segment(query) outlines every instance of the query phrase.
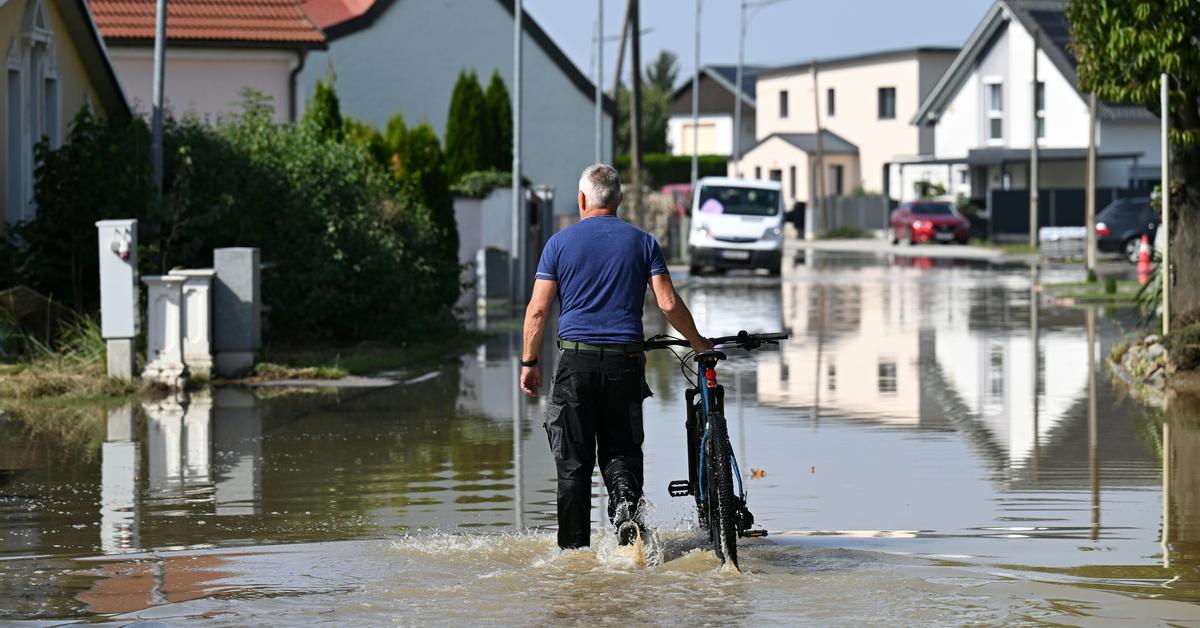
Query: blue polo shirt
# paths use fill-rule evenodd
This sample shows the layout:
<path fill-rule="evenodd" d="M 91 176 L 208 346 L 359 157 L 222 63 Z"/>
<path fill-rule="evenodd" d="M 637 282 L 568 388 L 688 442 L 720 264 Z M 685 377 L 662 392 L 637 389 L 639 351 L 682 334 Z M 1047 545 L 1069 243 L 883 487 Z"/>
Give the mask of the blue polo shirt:
<path fill-rule="evenodd" d="M 613 344 L 643 341 L 642 315 L 647 283 L 652 276 L 668 272 L 661 249 L 653 237 L 615 216 L 594 216 L 585 219 L 552 236 L 544 248 L 537 268 L 536 279 L 556 281 L 560 307 L 558 334 L 561 339 L 594 344 Z"/>

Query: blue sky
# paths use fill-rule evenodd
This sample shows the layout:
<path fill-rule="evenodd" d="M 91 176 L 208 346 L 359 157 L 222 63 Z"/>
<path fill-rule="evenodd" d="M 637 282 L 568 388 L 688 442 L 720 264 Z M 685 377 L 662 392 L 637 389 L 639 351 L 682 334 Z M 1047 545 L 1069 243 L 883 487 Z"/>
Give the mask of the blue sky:
<path fill-rule="evenodd" d="M 783 0 L 771 5 L 750 9 L 745 50 L 746 64 L 776 65 L 877 50 L 924 45 L 960 46 L 994 0 Z M 525 8 L 585 74 L 594 75 L 594 35 L 597 1 L 593 0 L 524 0 Z M 665 48 L 680 54 L 681 78 L 692 72 L 694 0 L 642 0 L 641 27 L 654 30 L 642 36 L 643 66 Z M 739 0 L 703 0 L 701 22 L 701 64 L 735 63 L 737 54 Z M 616 34 L 624 14 L 625 0 L 604 0 L 605 36 Z M 617 42 L 609 41 L 605 49 L 605 85 L 611 85 Z"/>

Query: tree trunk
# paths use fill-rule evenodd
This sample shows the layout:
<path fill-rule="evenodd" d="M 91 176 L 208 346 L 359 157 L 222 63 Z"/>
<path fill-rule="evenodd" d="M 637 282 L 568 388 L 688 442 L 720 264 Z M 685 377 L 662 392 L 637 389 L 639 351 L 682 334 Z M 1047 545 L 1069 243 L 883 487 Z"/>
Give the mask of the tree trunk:
<path fill-rule="evenodd" d="M 1171 179 L 1175 184 L 1171 199 L 1171 217 L 1170 254 L 1174 280 L 1171 284 L 1171 309 L 1174 318 L 1200 307 L 1200 146 L 1187 147 L 1173 144 L 1171 152 Z M 1175 129 L 1192 130 L 1200 129 L 1200 111 L 1193 107 L 1186 107 L 1173 116 L 1172 125 Z M 1189 102 L 1196 102 L 1196 94 L 1188 90 Z"/>

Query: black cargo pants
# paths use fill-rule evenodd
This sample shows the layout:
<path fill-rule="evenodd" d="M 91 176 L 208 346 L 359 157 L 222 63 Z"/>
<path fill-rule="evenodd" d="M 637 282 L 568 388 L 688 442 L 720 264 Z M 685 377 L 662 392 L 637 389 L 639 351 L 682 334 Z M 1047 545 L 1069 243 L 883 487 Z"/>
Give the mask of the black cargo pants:
<path fill-rule="evenodd" d="M 589 546 L 591 479 L 598 450 L 600 467 L 610 498 L 610 519 L 616 500 L 628 500 L 635 505 L 642 495 L 643 473 L 643 429 L 642 400 L 651 393 L 645 382 L 645 362 L 643 353 L 601 352 L 568 349 L 561 351 L 553 379 L 550 400 L 546 411 L 545 426 L 557 469 L 558 545 L 564 549 Z"/>

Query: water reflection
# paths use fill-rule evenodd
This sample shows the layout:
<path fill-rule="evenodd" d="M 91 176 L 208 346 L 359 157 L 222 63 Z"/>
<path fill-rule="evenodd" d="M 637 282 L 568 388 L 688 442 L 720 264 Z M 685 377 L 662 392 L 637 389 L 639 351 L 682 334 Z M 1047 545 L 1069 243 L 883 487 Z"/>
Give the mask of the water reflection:
<path fill-rule="evenodd" d="M 129 404 L 108 410 L 107 439 L 102 445 L 100 531 L 100 548 L 105 554 L 128 552 L 139 547 L 138 524 L 140 515 L 137 495 L 138 491 L 137 484 L 140 461 L 140 444 L 135 439 L 135 425 L 133 405 Z"/>
<path fill-rule="evenodd" d="M 1189 584 L 1200 589 L 1200 397 L 1187 394 L 1171 394 L 1161 429 L 1162 483 L 1163 499 L 1162 528 L 1163 567 L 1180 569 L 1180 573 L 1169 585 Z"/>

